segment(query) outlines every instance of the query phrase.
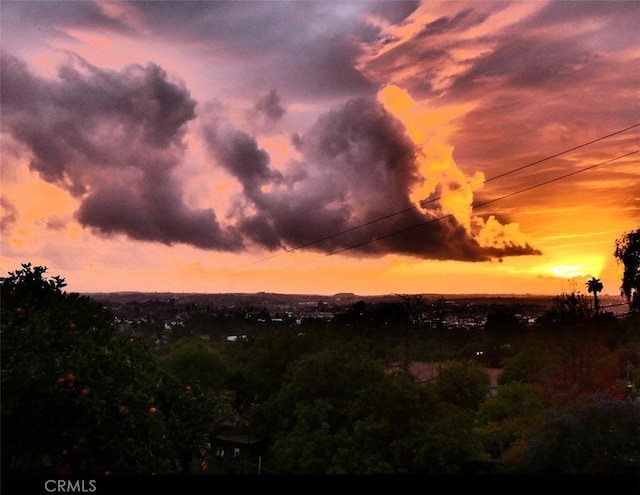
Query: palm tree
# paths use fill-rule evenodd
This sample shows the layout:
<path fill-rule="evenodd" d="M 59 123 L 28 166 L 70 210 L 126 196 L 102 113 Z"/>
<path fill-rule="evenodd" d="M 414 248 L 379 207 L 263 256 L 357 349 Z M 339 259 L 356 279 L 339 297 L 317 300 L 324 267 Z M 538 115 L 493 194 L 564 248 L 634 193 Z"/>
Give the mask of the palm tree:
<path fill-rule="evenodd" d="M 599 311 L 599 306 L 598 293 L 603 290 L 603 286 L 602 282 L 598 279 L 593 277 L 586 283 L 589 293 L 593 293 L 594 299 L 594 307 L 597 315 Z"/>

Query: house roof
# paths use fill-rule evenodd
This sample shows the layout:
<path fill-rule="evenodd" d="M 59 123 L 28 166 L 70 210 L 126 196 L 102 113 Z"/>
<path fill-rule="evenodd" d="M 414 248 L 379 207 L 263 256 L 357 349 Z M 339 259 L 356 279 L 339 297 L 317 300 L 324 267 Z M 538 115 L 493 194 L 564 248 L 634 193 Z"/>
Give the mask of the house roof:
<path fill-rule="evenodd" d="M 439 372 L 439 367 L 443 364 L 440 362 L 426 362 L 414 361 L 409 364 L 409 370 L 419 383 L 428 382 L 437 379 Z M 489 375 L 491 388 L 496 388 L 498 385 L 498 376 L 504 371 L 500 368 L 485 368 L 485 372 Z M 399 369 L 401 365 L 397 364 L 392 369 Z"/>

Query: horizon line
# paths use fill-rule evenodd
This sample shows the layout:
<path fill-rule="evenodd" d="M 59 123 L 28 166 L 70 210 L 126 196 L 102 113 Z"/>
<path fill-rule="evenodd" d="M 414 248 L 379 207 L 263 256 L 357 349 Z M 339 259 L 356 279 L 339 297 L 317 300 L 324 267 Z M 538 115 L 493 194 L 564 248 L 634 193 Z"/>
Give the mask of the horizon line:
<path fill-rule="evenodd" d="M 368 294 L 363 294 L 346 291 L 331 293 L 289 292 L 263 291 L 240 291 L 218 292 L 186 291 L 158 290 L 154 291 L 144 290 L 120 290 L 106 291 L 66 291 L 69 292 L 87 295 L 106 294 L 166 294 L 189 295 L 267 295 L 300 296 L 330 297 L 343 296 L 368 297 L 388 297 L 406 295 L 424 296 L 481 297 L 556 297 L 563 294 L 572 293 L 582 294 L 592 297 L 591 295 L 578 290 L 576 291 L 564 291 L 557 293 L 531 293 L 509 292 L 500 293 L 482 292 L 395 292 Z M 607 293 L 599 293 L 597 297 L 618 297 L 625 300 L 624 295 Z"/>

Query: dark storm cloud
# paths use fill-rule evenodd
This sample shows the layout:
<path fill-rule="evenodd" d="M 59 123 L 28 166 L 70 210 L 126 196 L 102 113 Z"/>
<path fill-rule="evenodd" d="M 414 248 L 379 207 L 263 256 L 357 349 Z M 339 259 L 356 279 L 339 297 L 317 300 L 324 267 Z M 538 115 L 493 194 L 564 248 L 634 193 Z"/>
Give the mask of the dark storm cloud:
<path fill-rule="evenodd" d="M 140 182 L 134 185 L 127 183 L 111 184 L 100 189 L 83 201 L 77 215 L 80 222 L 86 225 L 97 226 L 100 231 L 107 233 L 126 233 L 132 238 L 142 240 L 151 240 L 168 244 L 179 242 L 207 249 L 229 250 L 240 247 L 239 237 L 223 231 L 217 223 L 213 209 L 194 210 L 185 206 L 173 180 L 163 173 L 155 174 L 151 172 L 144 175 Z"/>
<path fill-rule="evenodd" d="M 259 148 L 254 137 L 245 132 L 234 127 L 218 114 L 218 110 L 215 106 L 211 105 L 204 108 L 203 113 L 203 128 L 208 148 L 219 164 L 231 174 L 236 177 L 243 187 L 244 194 L 250 197 L 256 197 L 263 186 L 267 185 L 281 178 L 280 173 L 271 169 L 269 155 L 263 150 Z"/>
<path fill-rule="evenodd" d="M 276 86 L 290 98 L 320 100 L 324 98 L 344 99 L 356 95 L 369 95 L 377 90 L 377 85 L 366 78 L 355 66 L 362 52 L 361 43 L 378 43 L 382 34 L 380 28 L 369 23 L 365 15 L 371 14 L 399 24 L 417 8 L 419 2 L 409 1 L 340 2 L 254 1 L 176 1 L 88 2 L 3 2 L 3 16 L 16 21 L 2 20 L 2 30 L 11 31 L 17 26 L 29 30 L 28 43 L 46 43 L 53 32 L 58 37 L 72 38 L 74 29 L 108 36 L 114 33 L 127 36 L 134 42 L 138 39 L 152 42 L 182 44 L 185 56 L 196 55 L 203 64 L 217 65 L 222 59 L 224 67 L 233 73 L 234 67 L 244 66 L 242 78 L 234 83 L 236 92 L 251 94 L 257 87 Z M 24 38 L 15 32 L 11 40 Z M 7 47 L 18 53 L 19 45 Z"/>
<path fill-rule="evenodd" d="M 77 217 L 82 224 L 105 233 L 124 233 L 132 238 L 167 243 L 181 242 L 212 249 L 233 249 L 241 246 L 239 236 L 222 231 L 212 210 L 193 210 L 183 202 L 180 184 L 174 174 L 183 152 L 183 140 L 186 124 L 195 117 L 195 103 L 184 86 L 170 82 L 162 69 L 156 65 L 131 65 L 118 72 L 99 69 L 76 57 L 61 67 L 56 80 L 46 80 L 32 75 L 21 61 L 10 55 L 2 53 L 1 92 L 3 129 L 30 149 L 32 158 L 29 166 L 45 180 L 68 190 L 81 201 Z"/>
<path fill-rule="evenodd" d="M 243 71 L 243 78 L 235 84 L 247 92 L 267 83 L 284 91 L 293 98 L 320 99 L 329 97 L 344 98 L 356 94 L 370 94 L 378 88 L 356 68 L 356 61 L 362 53 L 360 43 L 374 41 L 380 34 L 380 29 L 362 20 L 361 15 L 368 9 L 392 19 L 405 18 L 416 5 L 411 2 L 380 2 L 269 2 L 255 1 L 241 2 L 223 1 L 219 2 L 133 2 L 129 4 L 140 12 L 144 31 L 157 38 L 183 42 L 187 46 L 196 46 L 201 59 L 223 59 L 231 65 L 241 62 L 252 69 Z"/>
<path fill-rule="evenodd" d="M 215 114 L 209 115 L 204 128 L 209 149 L 218 162 L 237 178 L 243 187 L 243 196 L 237 198 L 233 217 L 239 229 L 253 241 L 271 249 L 285 247 L 289 249 L 301 247 L 327 253 L 347 248 L 355 255 L 381 255 L 389 253 L 403 253 L 427 259 L 486 260 L 496 256 L 537 253 L 528 246 L 510 246 L 503 250 L 481 248 L 452 217 L 443 217 L 437 208 L 423 211 L 415 208 L 410 198 L 410 191 L 421 179 L 417 169 L 416 156 L 417 151 L 401 123 L 385 111 L 379 103 L 371 99 L 353 99 L 318 118 L 315 124 L 303 135 L 295 135 L 293 141 L 303 158 L 291 162 L 285 172 L 273 170 L 264 151 L 259 149 L 256 141 L 242 131 L 222 124 Z M 379 223 L 375 220 L 401 210 L 406 210 Z M 334 235 L 369 223 L 371 224 L 340 235 Z M 384 237 L 376 242 L 367 242 L 377 237 Z M 407 231 L 399 235 L 389 235 L 402 230 Z"/>

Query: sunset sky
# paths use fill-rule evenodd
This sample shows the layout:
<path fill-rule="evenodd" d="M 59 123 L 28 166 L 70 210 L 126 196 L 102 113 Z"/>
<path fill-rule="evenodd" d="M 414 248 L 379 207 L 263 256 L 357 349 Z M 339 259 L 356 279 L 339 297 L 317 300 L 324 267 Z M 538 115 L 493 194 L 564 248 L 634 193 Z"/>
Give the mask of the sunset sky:
<path fill-rule="evenodd" d="M 122 291 L 331 293 L 352 292 L 357 294 L 426 293 L 556 294 L 576 290 L 586 293 L 585 282 L 594 275 L 604 283 L 604 294 L 619 295 L 622 269 L 613 256 L 616 239 L 640 225 L 640 1 L 628 1 L 132 1 L 4 1 L 0 2 L 1 64 L 1 276 L 29 261 L 65 278 L 70 292 Z"/>

